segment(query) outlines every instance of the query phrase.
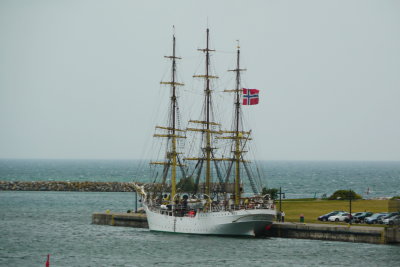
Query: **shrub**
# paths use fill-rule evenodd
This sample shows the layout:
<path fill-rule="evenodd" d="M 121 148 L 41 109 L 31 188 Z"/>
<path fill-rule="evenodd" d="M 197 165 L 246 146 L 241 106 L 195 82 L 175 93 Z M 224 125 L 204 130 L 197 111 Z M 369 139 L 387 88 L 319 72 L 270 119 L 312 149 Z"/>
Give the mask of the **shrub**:
<path fill-rule="evenodd" d="M 354 191 L 350 190 L 338 190 L 332 194 L 328 199 L 331 200 L 349 200 L 351 196 L 351 200 L 360 199 L 362 198 L 361 195 L 355 193 Z"/>

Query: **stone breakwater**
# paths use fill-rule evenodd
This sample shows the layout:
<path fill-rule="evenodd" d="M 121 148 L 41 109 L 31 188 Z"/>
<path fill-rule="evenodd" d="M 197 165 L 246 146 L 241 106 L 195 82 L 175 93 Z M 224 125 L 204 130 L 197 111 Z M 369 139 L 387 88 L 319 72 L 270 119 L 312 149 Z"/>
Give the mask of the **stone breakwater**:
<path fill-rule="evenodd" d="M 64 181 L 5 181 L 0 181 L 0 191 L 70 191 L 93 192 L 135 192 L 134 188 L 133 183 L 127 182 L 82 182 L 72 181 L 70 182 Z"/>

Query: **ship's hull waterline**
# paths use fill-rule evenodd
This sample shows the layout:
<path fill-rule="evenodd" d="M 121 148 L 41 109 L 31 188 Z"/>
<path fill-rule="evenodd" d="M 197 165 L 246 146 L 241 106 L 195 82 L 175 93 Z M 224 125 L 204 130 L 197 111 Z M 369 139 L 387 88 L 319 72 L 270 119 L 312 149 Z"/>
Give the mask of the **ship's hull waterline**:
<path fill-rule="evenodd" d="M 229 211 L 207 212 L 199 212 L 193 217 L 186 216 L 180 217 L 168 215 L 168 211 L 161 215 L 160 210 L 152 210 L 145 206 L 149 228 L 152 231 L 207 235 L 240 236 L 258 236 L 264 233 L 266 228 L 273 223 L 276 214 L 275 210 L 269 209 L 257 209 Z"/>

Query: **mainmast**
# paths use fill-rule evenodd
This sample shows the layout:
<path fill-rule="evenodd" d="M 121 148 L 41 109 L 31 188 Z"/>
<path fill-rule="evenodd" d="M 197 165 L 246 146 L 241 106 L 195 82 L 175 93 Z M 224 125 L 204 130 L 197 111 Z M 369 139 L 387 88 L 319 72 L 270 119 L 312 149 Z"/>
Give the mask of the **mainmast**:
<path fill-rule="evenodd" d="M 205 133 L 205 140 L 203 150 L 205 157 L 199 158 L 186 158 L 186 160 L 195 160 L 206 161 L 205 186 L 205 191 L 204 193 L 210 197 L 211 193 L 211 162 L 218 159 L 213 158 L 212 147 L 212 134 L 220 134 L 220 131 L 214 131 L 212 127 L 220 124 L 211 121 L 211 106 L 212 102 L 211 95 L 212 92 L 210 83 L 211 79 L 219 78 L 210 74 L 210 52 L 216 51 L 209 48 L 209 30 L 207 27 L 206 34 L 206 48 L 197 50 L 205 53 L 205 75 L 194 75 L 193 77 L 201 78 L 205 79 L 205 87 L 204 91 L 205 101 L 204 119 L 201 121 L 190 120 L 189 122 L 194 123 L 203 124 L 203 129 L 195 128 L 188 128 L 187 131 L 194 131 L 201 132 Z"/>
<path fill-rule="evenodd" d="M 210 123 L 210 113 L 211 93 L 210 88 L 209 67 L 210 63 L 209 46 L 209 30 L 207 27 L 207 33 L 206 48 L 205 53 L 206 51 L 206 86 L 205 90 L 206 100 L 206 125 L 207 129 L 206 136 L 206 148 L 205 146 L 206 154 L 206 178 L 205 193 L 209 196 L 210 196 L 210 192 L 211 168 L 211 146 Z"/>
<path fill-rule="evenodd" d="M 235 144 L 235 155 L 236 161 L 235 166 L 236 164 L 235 179 L 235 205 L 239 205 L 240 201 L 241 194 L 240 189 L 240 163 L 241 153 L 240 144 L 240 140 L 239 138 L 243 136 L 239 133 L 240 113 L 240 100 L 239 96 L 240 84 L 240 48 L 238 44 L 237 51 L 237 66 L 235 70 L 236 74 L 236 90 L 235 113 L 235 117 L 236 115 L 235 122 L 235 128 L 236 134 L 235 132 L 236 137 Z"/>
<path fill-rule="evenodd" d="M 178 107 L 177 100 L 177 86 L 182 86 L 185 84 L 176 82 L 176 60 L 181 58 L 176 56 L 175 50 L 176 42 L 175 35 L 173 35 L 173 47 L 172 56 L 166 56 L 164 57 L 172 60 L 171 81 L 167 82 L 161 82 L 161 84 L 165 84 L 170 85 L 171 91 L 170 102 L 171 110 L 169 127 L 156 126 L 156 128 L 166 130 L 170 133 L 166 134 L 154 134 L 155 137 L 165 137 L 169 139 L 171 143 L 171 147 L 170 151 L 167 151 L 166 158 L 167 162 L 151 162 L 151 164 L 157 164 L 171 166 L 171 201 L 172 203 L 176 194 L 176 173 L 177 167 L 182 165 L 178 165 L 177 139 L 180 138 L 185 138 L 187 137 L 177 134 L 177 132 L 184 132 L 184 130 L 178 129 L 176 128 L 177 124 L 177 111 Z"/>
<path fill-rule="evenodd" d="M 173 46 L 172 67 L 172 85 L 171 83 L 172 91 L 171 101 L 172 107 L 172 152 L 170 156 L 171 158 L 172 156 L 171 185 L 171 196 L 172 200 L 176 193 L 176 171 L 177 161 L 176 140 L 175 134 L 176 130 L 175 128 L 176 124 L 176 110 L 177 106 L 176 99 L 176 87 L 175 83 L 176 67 L 175 45 L 175 34 L 173 37 Z"/>

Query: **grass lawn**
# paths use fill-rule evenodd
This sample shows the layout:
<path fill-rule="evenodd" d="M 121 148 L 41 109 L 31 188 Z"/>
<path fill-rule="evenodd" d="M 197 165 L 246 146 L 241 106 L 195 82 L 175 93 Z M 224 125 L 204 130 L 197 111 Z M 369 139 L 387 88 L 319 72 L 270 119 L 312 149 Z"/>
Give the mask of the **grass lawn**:
<path fill-rule="evenodd" d="M 292 222 L 299 222 L 300 213 L 304 215 L 305 221 L 307 223 L 321 223 L 316 219 L 321 215 L 323 215 L 332 211 L 339 210 L 349 212 L 349 201 L 339 200 L 333 200 L 295 199 L 291 200 L 282 200 L 282 210 L 286 213 L 285 221 Z M 368 211 L 376 213 L 377 212 L 388 212 L 388 200 L 352 200 L 352 212 L 359 212 Z M 279 201 L 276 201 L 277 209 L 279 209 Z"/>

